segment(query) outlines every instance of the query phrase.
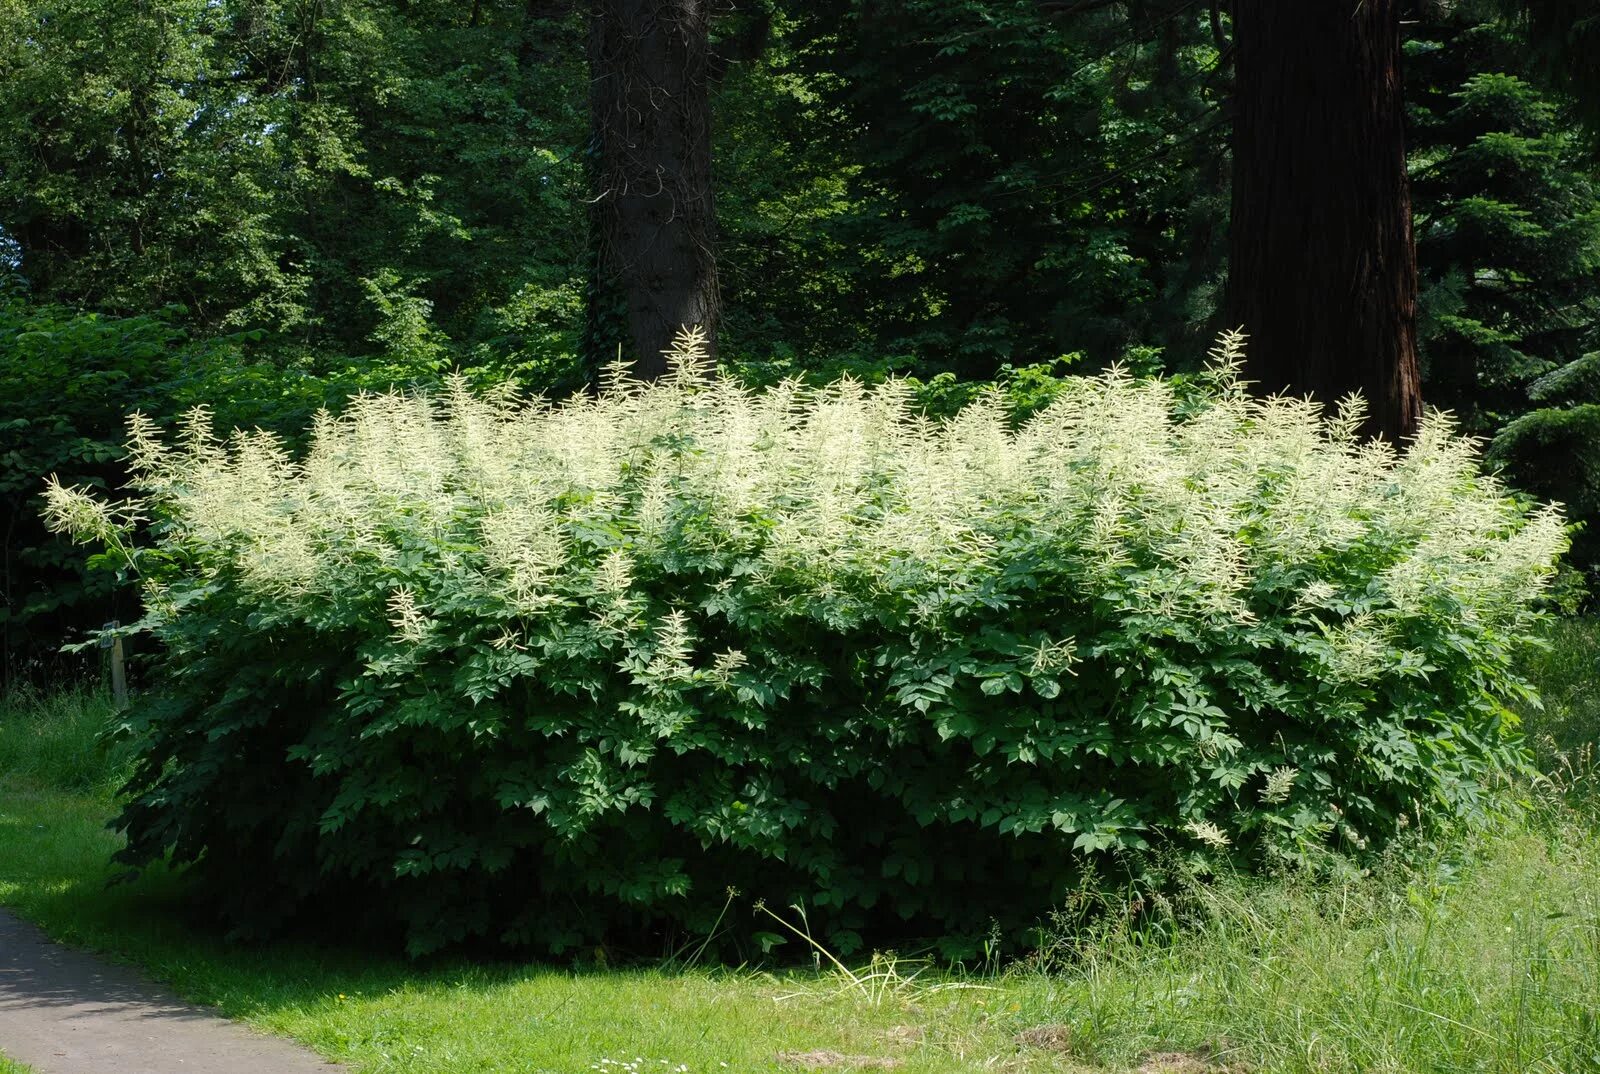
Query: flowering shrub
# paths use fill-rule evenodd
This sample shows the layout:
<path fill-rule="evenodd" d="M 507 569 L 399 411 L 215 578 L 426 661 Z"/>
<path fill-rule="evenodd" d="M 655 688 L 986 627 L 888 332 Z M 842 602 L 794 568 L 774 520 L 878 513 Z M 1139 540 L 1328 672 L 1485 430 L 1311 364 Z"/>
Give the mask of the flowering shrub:
<path fill-rule="evenodd" d="M 802 901 L 822 936 L 845 948 L 893 929 L 958 938 L 1029 925 L 1081 880 L 1086 862 L 1135 871 L 1158 849 L 1259 864 L 1368 847 L 1411 825 L 1472 813 L 1489 782 L 1521 757 L 1506 700 L 1527 690 L 1513 663 L 1539 616 L 1532 606 L 1565 539 L 1558 512 L 1517 506 L 1438 415 L 1406 451 L 1357 438 L 1358 403 L 1324 423 L 1306 401 L 1251 398 L 1236 381 L 1237 340 L 1226 340 L 1210 373 L 1184 387 L 1115 373 L 1068 380 L 1052 403 L 1016 428 L 993 397 L 938 423 L 915 414 L 902 384 L 747 391 L 729 380 L 627 384 L 556 406 L 454 387 L 438 397 L 366 396 L 317 423 L 301 460 L 261 432 L 215 441 L 199 412 L 169 447 L 136 418 L 130 447 L 140 497 L 117 507 L 56 486 L 49 497 L 52 522 L 117 548 L 142 575 L 149 627 L 166 646 L 165 682 L 129 718 L 142 756 L 121 816 L 129 861 L 192 861 L 238 924 L 258 927 L 343 906 L 401 927 L 415 952 L 480 936 L 547 948 L 709 931 L 733 889 L 777 906 Z M 136 551 L 119 536 L 134 515 L 152 518 L 157 546 Z"/>

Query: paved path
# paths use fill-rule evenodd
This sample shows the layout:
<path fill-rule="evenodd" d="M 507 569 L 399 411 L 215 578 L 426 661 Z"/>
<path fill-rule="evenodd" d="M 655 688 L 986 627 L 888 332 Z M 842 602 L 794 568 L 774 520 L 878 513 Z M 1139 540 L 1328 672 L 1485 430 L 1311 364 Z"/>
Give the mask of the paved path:
<path fill-rule="evenodd" d="M 333 1074 L 342 1069 L 287 1041 L 267 1036 L 182 1001 L 127 967 L 104 963 L 90 954 L 53 943 L 35 928 L 0 909 L 0 1054 L 34 1067 L 41 1074 Z"/>

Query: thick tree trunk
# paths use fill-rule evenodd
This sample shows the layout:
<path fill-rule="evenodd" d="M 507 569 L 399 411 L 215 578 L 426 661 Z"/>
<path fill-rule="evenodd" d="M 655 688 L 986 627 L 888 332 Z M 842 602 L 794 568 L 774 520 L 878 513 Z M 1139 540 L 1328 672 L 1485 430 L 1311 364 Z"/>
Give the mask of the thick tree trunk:
<path fill-rule="evenodd" d="M 596 274 L 590 312 L 590 340 L 620 340 L 640 377 L 654 378 L 667 369 L 662 353 L 680 327 L 701 325 L 714 343 L 720 311 L 716 266 L 708 89 L 708 0 L 593 0 L 589 33 L 594 186 L 591 222 Z M 620 315 L 621 324 L 609 333 L 601 322 Z M 706 368 L 714 368 L 714 350 Z"/>
<path fill-rule="evenodd" d="M 1404 143 L 1398 0 L 1235 0 L 1236 96 L 1228 297 L 1229 321 L 1248 332 L 1247 374 L 1262 391 L 1309 394 L 1327 405 L 1358 389 L 1369 405 L 1368 433 L 1397 440 L 1414 434 L 1421 412 L 1415 329 L 1417 281 Z"/>

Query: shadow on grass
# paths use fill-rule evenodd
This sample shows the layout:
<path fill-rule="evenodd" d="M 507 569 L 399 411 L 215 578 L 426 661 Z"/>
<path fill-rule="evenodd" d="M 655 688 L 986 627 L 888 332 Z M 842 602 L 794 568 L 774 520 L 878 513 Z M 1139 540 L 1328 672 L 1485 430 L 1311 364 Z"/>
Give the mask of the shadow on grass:
<path fill-rule="evenodd" d="M 104 826 L 113 809 L 108 799 L 13 785 L 0 792 L 0 901 L 62 942 L 85 947 L 109 957 L 136 964 L 198 1002 L 215 1005 L 232 1015 L 253 1019 L 280 1007 L 317 1003 L 348 989 L 356 977 L 369 988 L 389 988 L 417 979 L 418 969 L 397 959 L 375 958 L 372 953 L 292 944 L 246 945 L 229 941 L 220 929 L 195 911 L 185 876 L 158 865 L 127 881 L 127 870 L 109 861 L 120 840 Z"/>
<path fill-rule="evenodd" d="M 674 972 L 657 968 L 570 968 L 519 962 L 415 962 L 371 949 L 294 940 L 240 944 L 198 910 L 183 872 L 152 865 L 130 881 L 127 870 L 109 860 L 120 840 L 103 826 L 113 809 L 108 799 L 40 789 L 0 789 L 0 902 L 56 939 L 138 967 L 195 1002 L 216 1007 L 231 1016 L 270 1023 L 279 1014 L 335 1005 L 348 997 L 466 989 L 482 991 L 526 984 L 581 984 L 585 992 L 617 992 L 679 980 L 700 983 L 729 975 L 711 972 Z"/>

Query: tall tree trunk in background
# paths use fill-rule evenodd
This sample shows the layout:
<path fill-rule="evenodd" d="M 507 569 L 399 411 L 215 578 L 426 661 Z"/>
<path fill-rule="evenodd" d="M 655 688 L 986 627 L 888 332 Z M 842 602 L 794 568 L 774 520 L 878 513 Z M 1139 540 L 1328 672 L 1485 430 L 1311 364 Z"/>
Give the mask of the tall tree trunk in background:
<path fill-rule="evenodd" d="M 1246 372 L 1262 391 L 1310 394 L 1327 405 L 1358 389 L 1369 405 L 1368 434 L 1398 439 L 1414 434 L 1422 410 L 1415 333 L 1417 278 L 1404 143 L 1398 0 L 1234 0 L 1236 91 L 1228 296 L 1229 321 L 1250 333 Z"/>
<path fill-rule="evenodd" d="M 716 266 L 708 78 L 709 0 L 592 0 L 589 33 L 591 88 L 593 197 L 591 219 L 595 277 L 590 304 L 589 340 L 620 340 L 639 377 L 654 378 L 666 370 L 663 352 L 680 327 L 700 325 L 714 341 L 706 372 L 714 368 L 714 343 L 720 311 Z M 620 316 L 621 322 L 608 332 L 599 322 Z"/>

